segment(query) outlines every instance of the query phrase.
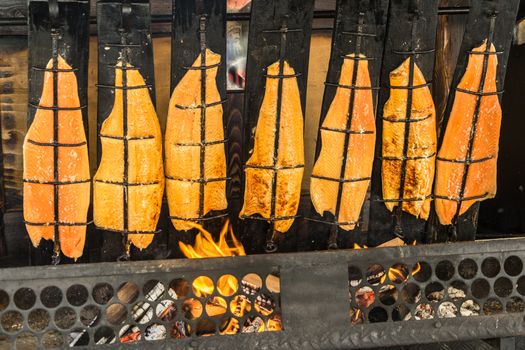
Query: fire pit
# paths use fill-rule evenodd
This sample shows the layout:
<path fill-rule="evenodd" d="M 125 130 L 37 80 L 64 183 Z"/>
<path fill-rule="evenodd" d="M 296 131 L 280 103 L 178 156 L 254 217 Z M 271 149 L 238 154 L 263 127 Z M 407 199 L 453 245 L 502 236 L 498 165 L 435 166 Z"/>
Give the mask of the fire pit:
<path fill-rule="evenodd" d="M 525 335 L 525 278 L 522 273 L 525 256 L 525 239 L 515 239 L 425 246 L 410 246 L 342 251 L 228 257 L 209 259 L 81 265 L 73 266 L 7 269 L 0 272 L 0 324 L 3 330 L 0 344 L 41 344 L 45 346 L 90 346 L 103 345 L 116 348 L 137 343 L 140 348 L 157 348 L 162 344 L 169 344 L 169 348 L 201 348 L 234 349 L 281 346 L 292 348 L 303 346 L 322 349 L 370 347 Z"/>

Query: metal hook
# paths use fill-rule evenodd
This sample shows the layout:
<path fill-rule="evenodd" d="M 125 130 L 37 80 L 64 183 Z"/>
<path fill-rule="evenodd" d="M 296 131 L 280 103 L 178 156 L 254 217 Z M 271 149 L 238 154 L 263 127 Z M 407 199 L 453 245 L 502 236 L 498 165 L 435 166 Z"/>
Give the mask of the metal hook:
<path fill-rule="evenodd" d="M 49 17 L 51 25 L 54 28 L 58 28 L 59 22 L 59 7 L 58 0 L 48 0 Z"/>
<path fill-rule="evenodd" d="M 129 261 L 131 260 L 131 256 L 130 252 L 131 248 L 131 243 L 126 234 L 124 234 L 123 237 L 124 253 L 120 256 L 117 259 L 118 262 Z"/>
<path fill-rule="evenodd" d="M 61 259 L 60 252 L 60 245 L 55 240 L 53 250 L 53 254 L 51 264 L 55 266 L 58 265 L 59 265 Z"/>
<path fill-rule="evenodd" d="M 267 236 L 267 240 L 264 247 L 265 253 L 274 253 L 278 250 L 278 246 L 276 242 L 275 241 L 275 231 L 273 228 L 274 224 L 272 223 L 271 227 L 268 230 Z"/>
<path fill-rule="evenodd" d="M 132 8 L 130 2 L 129 4 L 127 0 L 124 0 L 122 4 L 121 13 L 121 26 L 127 33 L 131 27 L 131 18 Z"/>

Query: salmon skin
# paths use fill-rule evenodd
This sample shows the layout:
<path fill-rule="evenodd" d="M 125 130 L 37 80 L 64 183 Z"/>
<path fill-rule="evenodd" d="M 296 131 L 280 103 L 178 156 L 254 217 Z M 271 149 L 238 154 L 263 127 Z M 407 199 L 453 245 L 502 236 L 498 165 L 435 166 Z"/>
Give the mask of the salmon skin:
<path fill-rule="evenodd" d="M 257 214 L 271 222 L 276 217 L 292 217 L 296 215 L 298 210 L 304 166 L 303 117 L 298 85 L 294 70 L 285 60 L 282 71 L 285 78 L 276 78 L 281 70 L 279 61 L 274 63 L 267 68 L 268 77 L 266 82 L 265 93 L 259 114 L 255 136 L 253 153 L 246 164 L 244 204 L 240 214 L 241 218 Z M 282 83 L 279 130 L 279 136 L 277 148 L 277 156 L 274 160 L 277 116 L 279 85 L 281 79 Z M 275 220 L 274 225 L 275 231 L 282 233 L 287 232 L 295 219 Z M 272 214 L 272 194 L 275 195 L 274 211 Z M 276 182 L 274 194 L 274 178 Z"/>
<path fill-rule="evenodd" d="M 56 224 L 62 253 L 69 258 L 77 259 L 82 256 L 85 242 L 87 214 L 90 202 L 90 179 L 88 151 L 78 92 L 77 79 L 72 69 L 60 55 L 55 66 L 52 58 L 47 65 L 44 76 L 43 91 L 35 117 L 26 135 L 23 146 L 24 208 L 24 216 L 27 230 L 33 246 L 37 247 L 42 239 L 54 240 Z M 57 75 L 57 110 L 55 116 L 54 105 L 54 74 Z M 58 68 L 59 72 L 51 72 L 53 68 Z M 54 216 L 56 209 L 58 217 Z"/>
<path fill-rule="evenodd" d="M 312 202 L 317 212 L 322 216 L 326 210 L 334 215 L 339 214 L 336 219 L 343 230 L 351 230 L 356 227 L 369 185 L 374 157 L 375 141 L 375 122 L 372 89 L 363 89 L 355 90 L 342 87 L 338 87 L 321 129 L 321 136 L 322 144 L 320 154 L 313 168 L 310 189 Z M 358 60 L 346 59 L 343 64 L 339 81 L 339 85 L 366 87 L 371 87 L 367 60 Z M 343 155 L 346 150 L 346 163 L 343 165 Z M 352 97 L 353 109 L 349 110 Z M 346 181 L 340 185 L 340 179 Z M 341 179 L 343 166 L 345 170 Z M 360 54 L 360 58 L 366 57 Z M 350 58 L 356 56 L 352 54 Z M 345 141 L 347 146 L 345 151 Z"/>
<path fill-rule="evenodd" d="M 192 222 L 214 210 L 223 210 L 227 209 L 226 188 L 226 159 L 224 145 L 223 109 L 220 103 L 221 99 L 216 82 L 218 66 L 206 70 L 205 91 L 204 102 L 201 98 L 202 77 L 201 69 L 192 69 L 187 72 L 174 90 L 170 101 L 165 140 L 166 168 L 166 187 L 170 216 L 180 218 L 171 220 L 177 230 L 189 230 L 195 227 Z M 205 60 L 207 67 L 220 64 L 221 56 L 206 49 Z M 192 67 L 200 67 L 202 62 L 199 54 Z M 204 119 L 205 134 L 203 139 L 201 133 L 201 119 Z M 212 106 L 201 109 L 202 102 Z M 205 157 L 202 170 L 201 168 L 201 155 Z M 206 143 L 201 154 L 201 142 Z M 203 198 L 201 198 L 201 185 L 203 190 Z"/>
<path fill-rule="evenodd" d="M 410 58 L 402 63 L 399 67 L 390 73 L 390 83 L 392 87 L 390 91 L 390 97 L 384 106 L 382 144 L 382 177 L 383 197 L 386 207 L 391 211 L 399 205 L 399 200 L 403 198 L 402 210 L 422 219 L 428 219 L 430 210 L 432 186 L 434 177 L 436 146 L 436 130 L 435 109 L 430 90 L 421 71 L 414 61 L 414 69 L 412 86 L 417 86 L 412 91 L 412 99 L 410 115 L 410 122 L 407 122 L 408 89 L 400 88 L 409 86 L 410 74 Z M 405 136 L 408 131 L 408 142 L 405 146 Z M 402 175 L 404 170 L 405 176 L 403 182 Z"/>
<path fill-rule="evenodd" d="M 158 119 L 145 82 L 139 71 L 126 63 L 126 70 L 122 69 L 123 63 L 119 60 L 115 73 L 115 96 L 113 109 L 102 125 L 101 130 L 102 155 L 99 167 L 94 178 L 94 221 L 96 226 L 103 229 L 121 232 L 129 231 L 128 241 L 140 249 L 146 248 L 152 241 L 160 213 L 164 186 L 164 174 L 163 169 L 161 131 Z M 123 74 L 126 74 L 126 90 L 123 90 Z M 123 93 L 127 93 L 127 102 L 125 110 Z M 124 111 L 126 111 L 127 123 L 124 124 Z"/>
<path fill-rule="evenodd" d="M 456 216 L 464 214 L 475 202 L 494 197 L 496 192 L 497 182 L 497 161 L 502 111 L 497 93 L 496 79 L 497 71 L 497 54 L 488 55 L 486 74 L 484 81 L 482 76 L 485 54 L 470 54 L 468 60 L 466 71 L 457 88 L 465 91 L 490 93 L 483 97 L 456 90 L 452 109 L 438 156 L 435 192 L 436 210 L 440 223 L 444 225 L 450 225 Z M 487 46 L 486 42 L 472 51 L 481 53 L 486 51 Z M 494 53 L 496 48 L 491 44 L 489 52 Z M 467 160 L 471 164 L 464 164 Z M 470 144 L 471 135 L 473 140 Z"/>

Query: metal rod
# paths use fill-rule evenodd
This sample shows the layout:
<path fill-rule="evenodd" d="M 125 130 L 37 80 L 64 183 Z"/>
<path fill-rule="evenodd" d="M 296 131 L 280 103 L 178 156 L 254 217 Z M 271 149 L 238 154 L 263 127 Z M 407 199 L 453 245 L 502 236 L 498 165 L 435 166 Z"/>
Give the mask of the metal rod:
<path fill-rule="evenodd" d="M 60 221 L 59 212 L 59 187 L 58 182 L 60 181 L 59 166 L 58 167 L 59 159 L 59 148 L 56 146 L 59 142 L 59 134 L 58 85 L 58 72 L 53 71 L 53 120 L 53 144 L 54 142 L 53 151 L 54 177 L 54 182 L 53 186 L 54 190 L 54 222 L 57 223 Z M 57 28 L 51 28 L 52 46 L 52 64 L 53 70 L 58 70 L 58 43 L 59 33 Z M 60 262 L 60 239 L 59 235 L 60 231 L 59 225 L 54 225 L 54 237 L 52 261 L 52 265 L 58 265 Z M 51 10 L 51 2 L 50 3 L 50 12 Z"/>
<path fill-rule="evenodd" d="M 440 7 L 438 10 L 438 15 L 466 15 L 470 12 L 470 8 L 467 6 L 462 6 L 458 7 Z M 12 18 L 3 18 L 0 22 L 0 27 L 9 26 L 27 26 L 27 18 L 23 17 L 14 17 Z M 249 21 L 251 18 L 251 13 L 227 13 L 227 21 Z M 326 19 L 335 18 L 336 12 L 332 10 L 316 10 L 313 15 L 313 19 Z M 173 19 L 172 15 L 166 15 L 158 14 L 151 16 L 151 22 L 156 24 L 171 23 Z M 96 16 L 91 16 L 89 20 L 90 24 L 97 24 Z"/>
<path fill-rule="evenodd" d="M 401 163 L 400 168 L 401 173 L 400 177 L 398 203 L 395 214 L 395 219 L 394 234 L 403 240 L 404 236 L 402 226 L 402 220 L 403 204 L 405 203 L 404 196 L 406 177 L 407 156 L 410 136 L 410 129 L 412 113 L 412 106 L 414 85 L 415 55 L 420 53 L 424 54 L 432 52 L 434 50 L 419 50 L 415 47 L 414 42 L 416 34 L 416 22 L 419 17 L 417 13 L 414 13 L 411 24 L 412 28 L 411 29 L 410 48 L 407 52 L 399 51 L 394 51 L 394 53 L 406 55 L 409 55 L 409 74 L 408 83 L 405 88 L 407 92 L 407 99 L 405 115 L 405 120 L 404 139 Z M 402 87 L 394 87 L 398 89 Z"/>
<path fill-rule="evenodd" d="M 367 33 L 363 33 L 364 18 L 365 14 L 360 11 L 358 21 L 354 54 L 355 57 L 359 57 L 361 52 L 362 38 Z M 348 148 L 350 144 L 351 137 L 351 133 L 347 132 L 344 137 L 343 155 L 339 178 L 344 180 L 346 172 L 348 153 Z M 350 88 L 349 103 L 345 128 L 347 130 L 351 130 L 354 112 L 356 91 Z M 328 243 L 328 249 L 337 249 L 338 247 L 337 240 L 339 232 L 339 225 L 333 225 L 331 228 Z M 344 182 L 340 181 L 338 185 L 336 204 L 334 217 L 337 222 L 339 220 Z M 351 86 L 355 87 L 357 83 L 357 78 L 360 61 L 354 61 Z"/>
<path fill-rule="evenodd" d="M 278 159 L 278 153 L 280 137 L 280 124 L 282 108 L 282 101 L 284 70 L 284 65 L 286 53 L 287 37 L 287 33 L 288 29 L 285 23 L 283 23 L 280 29 L 280 42 L 279 65 L 279 73 L 277 91 L 276 114 L 275 127 L 274 144 L 273 165 L 277 167 Z M 278 247 L 274 240 L 276 232 L 275 227 L 275 222 L 272 221 L 269 230 L 268 228 L 267 238 L 265 246 L 265 251 L 268 253 L 276 252 Z M 271 217 L 275 217 L 276 213 L 276 195 L 277 188 L 278 172 L 273 170 L 272 175 L 271 212 Z"/>
<path fill-rule="evenodd" d="M 459 195 L 456 205 L 457 205 L 454 221 L 451 231 L 449 231 L 450 235 L 449 240 L 457 241 L 459 234 L 459 220 L 461 212 L 461 207 L 464 200 L 465 191 L 472 158 L 473 146 L 477 128 L 477 125 L 479 117 L 482 99 L 485 95 L 484 89 L 490 55 L 483 55 L 483 63 L 480 81 L 478 89 L 478 93 L 476 96 L 476 101 L 469 138 L 464 165 L 464 167 Z M 490 25 L 488 38 L 486 44 L 485 53 L 490 52 L 494 37 L 495 25 L 497 16 L 497 12 L 490 14 Z"/>
<path fill-rule="evenodd" d="M 199 161 L 200 169 L 200 179 L 205 179 L 205 167 L 206 147 L 204 143 L 206 140 L 206 112 L 207 108 L 206 103 L 206 91 L 207 69 L 200 69 L 201 77 L 201 87 L 200 92 L 201 96 L 200 121 L 200 157 Z M 206 16 L 201 14 L 200 19 L 199 34 L 200 46 L 201 66 L 206 66 Z M 199 212 L 198 217 L 204 216 L 205 182 L 199 182 Z"/>
<path fill-rule="evenodd" d="M 122 89 L 123 109 L 123 162 L 124 160 L 123 169 L 123 182 L 122 186 L 123 190 L 123 236 L 124 254 L 118 260 L 130 260 L 130 243 L 128 235 L 129 229 L 129 215 L 128 200 L 129 190 L 128 186 L 129 166 L 129 153 L 128 132 L 128 122 L 127 89 Z M 127 43 L 127 39 L 125 30 L 122 28 L 119 30 L 123 47 L 121 51 L 122 67 L 127 68 L 128 54 L 126 46 Z M 128 87 L 127 76 L 127 69 L 122 69 L 122 87 Z"/>

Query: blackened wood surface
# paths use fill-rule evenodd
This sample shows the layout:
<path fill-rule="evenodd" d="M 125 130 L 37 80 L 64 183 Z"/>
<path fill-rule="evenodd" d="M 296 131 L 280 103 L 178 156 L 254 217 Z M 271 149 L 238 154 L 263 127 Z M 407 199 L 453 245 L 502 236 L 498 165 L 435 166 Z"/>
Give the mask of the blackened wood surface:
<path fill-rule="evenodd" d="M 2 51 L 0 56 L 0 113 L 3 133 L 2 138 L 4 165 L 4 180 L 7 210 L 22 210 L 22 146 L 27 127 L 27 101 L 28 87 L 27 60 L 27 40 L 14 37 L 0 37 L 0 44 Z"/>
<path fill-rule="evenodd" d="M 311 30 L 314 4 L 313 0 L 253 0 L 252 5 L 252 11 L 250 24 L 246 73 L 247 78 L 245 94 L 244 135 L 242 146 L 243 164 L 245 164 L 253 147 L 253 136 L 264 95 L 266 79 L 264 75 L 268 66 L 279 60 L 281 33 L 263 33 L 264 30 L 278 30 L 284 24 L 290 29 L 301 29 L 301 32 L 291 32 L 287 34 L 286 60 L 295 71 L 302 74 L 297 79 L 300 93 L 302 109 L 304 114 L 306 102 L 306 87 L 308 67 Z M 265 222 L 246 219 L 241 238 L 242 242 L 249 253 L 262 252 L 267 231 L 269 225 Z M 296 220 L 291 229 L 282 237 L 279 247 L 280 251 L 295 251 L 296 230 L 300 220 Z"/>
<path fill-rule="evenodd" d="M 498 91 L 503 90 L 508 58 L 513 36 L 515 22 L 520 0 L 499 1 L 495 0 L 479 0 L 473 2 L 470 11 L 453 80 L 452 87 L 456 87 L 464 74 L 468 59 L 467 51 L 479 46 L 488 38 L 490 25 L 490 14 L 497 12 L 494 36 L 494 45 L 497 51 L 504 51 L 504 53 L 497 56 L 498 60 L 497 76 L 496 83 Z M 470 207 L 466 213 L 460 216 L 457 228 L 458 240 L 474 240 L 476 234 L 479 209 L 479 202 Z M 429 240 L 433 242 L 440 242 L 448 239 L 450 227 L 440 225 L 434 211 L 430 230 Z M 441 129 L 444 131 L 440 134 L 439 146 L 441 145 L 446 127 L 454 102 L 455 94 L 450 93 Z M 499 95 L 500 102 L 503 97 Z"/>
<path fill-rule="evenodd" d="M 141 47 L 131 47 L 128 52 L 128 60 L 131 65 L 140 68 L 140 72 L 145 80 L 146 84 L 151 85 L 149 92 L 153 103 L 155 106 L 155 84 L 152 46 L 150 29 L 151 19 L 149 2 L 145 0 L 137 0 L 130 3 L 131 9 L 131 16 L 124 22 L 128 44 L 137 44 Z M 109 44 L 118 44 L 122 41 L 118 30 L 123 26 L 121 13 L 123 8 L 120 3 L 110 0 L 104 0 L 97 3 L 98 47 L 98 83 L 104 85 L 115 85 L 115 66 L 120 55 L 120 47 L 105 46 Z M 132 260 L 152 259 L 165 256 L 167 237 L 165 223 L 161 218 L 157 227 L 163 231 L 156 235 L 150 246 L 142 251 L 132 247 L 131 256 Z M 98 236 L 102 238 L 101 261 L 113 261 L 123 254 L 122 238 L 120 233 L 97 230 Z M 98 88 L 98 97 L 97 131 L 100 132 L 101 125 L 109 115 L 114 105 L 114 89 Z M 98 161 L 100 164 L 101 150 L 100 139 L 98 139 Z"/>
<path fill-rule="evenodd" d="M 192 66 L 201 53 L 200 46 L 200 36 L 199 29 L 201 16 L 206 16 L 205 26 L 206 30 L 205 37 L 207 48 L 221 56 L 221 63 L 218 69 L 216 83 L 222 100 L 226 98 L 226 0 L 173 0 L 172 45 L 171 74 L 171 93 L 189 70 L 182 68 Z M 193 243 L 196 230 L 184 231 L 178 231 L 169 223 L 170 231 L 169 244 L 172 255 L 181 258 L 181 253 L 178 246 L 178 242 Z M 204 228 L 215 234 L 219 233 L 225 219 L 219 218 L 204 223 Z M 227 107 L 223 105 L 224 114 L 223 121 L 225 128 L 228 122 Z M 211 212 L 207 216 L 219 215 L 221 212 Z M 200 89 L 200 85 L 195 85 L 194 89 Z M 228 142 L 225 150 L 228 156 Z M 226 131 L 224 136 L 228 138 Z"/>
<path fill-rule="evenodd" d="M 381 164 L 380 157 L 382 153 L 383 108 L 390 95 L 388 86 L 390 72 L 400 66 L 407 57 L 394 53 L 394 51 L 421 50 L 435 49 L 435 43 L 438 5 L 437 0 L 392 0 L 390 4 L 388 26 L 381 77 L 381 85 L 376 122 L 377 129 L 376 156 L 374 163 L 371 191 L 370 229 L 368 233 L 368 242 L 370 246 L 376 246 L 395 237 L 394 232 L 394 218 L 396 207 L 392 213 L 386 208 L 385 203 L 379 201 L 383 198 L 382 189 Z M 418 219 L 403 211 L 402 218 L 402 227 L 406 242 L 418 241 L 422 242 L 425 237 L 426 221 Z M 434 65 L 434 54 L 428 54 L 416 55 L 414 58 L 417 65 L 421 70 L 427 82 L 431 82 Z M 415 37 L 411 38 L 412 22 L 415 27 Z M 414 14 L 417 10 L 420 14 L 416 20 Z"/>
<path fill-rule="evenodd" d="M 363 13 L 363 33 L 374 34 L 376 37 L 363 36 L 359 54 L 375 59 L 367 62 L 371 80 L 371 86 L 378 86 L 379 82 L 382 61 L 389 1 L 385 0 L 370 1 L 366 0 L 339 0 L 337 4 L 335 24 L 333 34 L 332 48 L 326 81 L 332 83 L 339 83 L 343 61 L 342 56 L 356 52 L 356 36 L 343 34 L 343 32 L 357 32 L 359 13 Z M 308 231 L 312 235 L 311 239 L 315 249 L 325 249 L 331 226 L 315 222 L 309 222 Z M 338 246 L 342 248 L 352 247 L 353 243 L 364 244 L 367 236 L 363 233 L 360 225 L 350 232 L 339 229 Z M 321 126 L 326 117 L 329 108 L 335 96 L 336 87 L 326 85 L 325 87 L 319 126 Z M 334 216 L 329 213 L 324 213 L 324 219 L 311 204 L 310 216 L 318 220 L 334 221 Z M 322 144 L 319 130 L 317 140 L 316 155 L 314 159 L 318 159 Z M 373 91 L 374 103 L 374 110 L 377 109 L 377 93 Z M 369 219 L 361 216 L 361 221 Z"/>
<path fill-rule="evenodd" d="M 436 57 L 433 81 L 433 97 L 435 102 L 437 122 L 439 126 L 444 116 L 449 92 L 463 36 L 468 15 L 441 15 L 438 19 L 438 25 L 436 41 Z M 440 6 L 453 7 L 464 6 L 468 5 L 468 1 L 462 0 L 440 0 Z"/>
<path fill-rule="evenodd" d="M 82 1 L 72 1 L 67 3 L 59 2 L 59 20 L 58 24 L 61 35 L 58 40 L 58 52 L 70 66 L 78 70 L 76 74 L 78 86 L 78 92 L 81 106 L 87 105 L 87 79 L 89 48 L 88 44 L 89 36 L 89 3 Z M 45 68 L 52 57 L 52 48 L 51 27 L 49 17 L 48 3 L 41 1 L 29 1 L 29 36 L 28 40 L 29 50 L 29 104 L 39 105 L 43 85 L 44 71 L 31 69 L 32 67 Z M 32 265 L 50 264 L 53 250 L 53 242 L 42 240 L 39 247 L 31 250 Z M 88 123 L 88 110 L 84 107 L 82 115 L 87 139 L 89 134 Z M 32 123 L 36 110 L 33 106 L 28 108 L 28 126 Z M 84 253 L 89 249 L 90 239 L 89 226 Z M 61 261 L 65 263 L 72 262 L 72 260 L 62 256 Z M 84 254 L 78 261 L 87 261 L 88 257 Z"/>

